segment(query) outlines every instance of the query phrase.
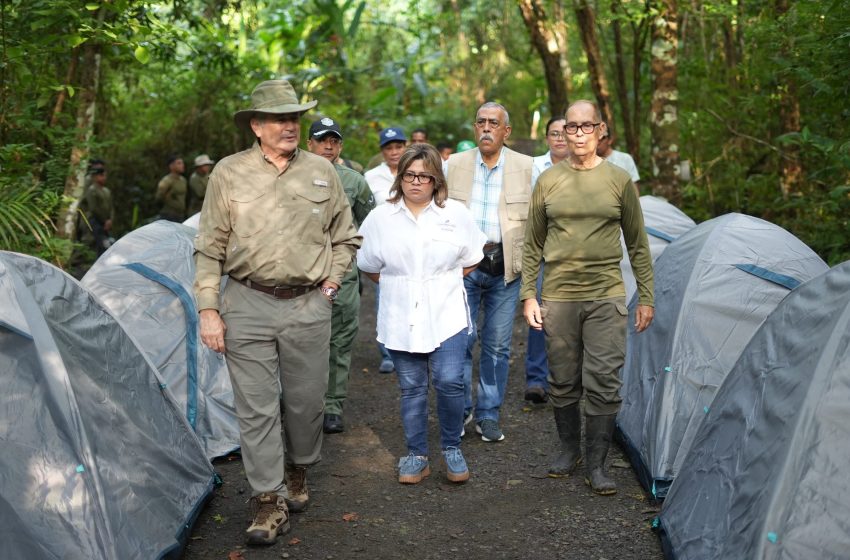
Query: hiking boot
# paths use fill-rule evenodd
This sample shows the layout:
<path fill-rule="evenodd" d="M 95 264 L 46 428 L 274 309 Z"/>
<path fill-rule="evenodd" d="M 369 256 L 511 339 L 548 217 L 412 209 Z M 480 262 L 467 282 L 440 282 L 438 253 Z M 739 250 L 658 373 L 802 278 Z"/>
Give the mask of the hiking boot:
<path fill-rule="evenodd" d="M 501 430 L 497 421 L 489 419 L 484 419 L 476 424 L 476 432 L 481 435 L 481 439 L 486 442 L 496 442 L 504 440 L 504 435 Z"/>
<path fill-rule="evenodd" d="M 394 370 L 394 364 L 392 360 L 388 358 L 382 360 L 380 365 L 378 369 L 379 373 L 386 374 L 392 373 Z"/>
<path fill-rule="evenodd" d="M 409 455 L 400 459 L 398 467 L 399 469 L 399 482 L 403 484 L 416 484 L 420 482 L 425 478 L 430 475 L 430 469 L 427 457 L 421 456 L 417 456 L 411 453 Z"/>
<path fill-rule="evenodd" d="M 252 524 L 246 531 L 247 545 L 269 545 L 274 544 L 278 535 L 282 535 L 290 530 L 289 516 L 284 498 L 274 493 L 267 492 L 251 498 L 251 503 L 254 516 Z"/>
<path fill-rule="evenodd" d="M 548 476 L 555 478 L 566 477 L 573 473 L 581 459 L 581 448 L 580 444 L 581 434 L 581 421 L 579 403 L 563 407 L 554 408 L 554 416 L 561 446 L 559 454 L 548 470 Z"/>
<path fill-rule="evenodd" d="M 529 401 L 535 404 L 540 404 L 545 403 L 548 399 L 548 395 L 546 391 L 543 387 L 537 386 L 531 386 L 526 389 L 524 396 L 524 400 Z"/>
<path fill-rule="evenodd" d="M 285 474 L 287 493 L 286 503 L 292 513 L 299 513 L 305 510 L 308 504 L 309 498 L 308 490 L 306 480 L 306 467 L 300 466 L 287 465 Z"/>
<path fill-rule="evenodd" d="M 340 415 L 336 414 L 325 414 L 323 421 L 323 432 L 326 434 L 334 434 L 344 432 L 344 424 Z"/>
<path fill-rule="evenodd" d="M 452 482 L 462 483 L 468 480 L 470 475 L 466 462 L 460 449 L 456 447 L 448 447 L 442 452 L 446 466 L 446 472 L 448 480 Z"/>
<path fill-rule="evenodd" d="M 586 416 L 586 476 L 585 481 L 597 495 L 611 495 L 617 492 L 616 484 L 607 474 L 604 465 L 611 441 L 615 422 L 616 414 L 597 416 Z"/>

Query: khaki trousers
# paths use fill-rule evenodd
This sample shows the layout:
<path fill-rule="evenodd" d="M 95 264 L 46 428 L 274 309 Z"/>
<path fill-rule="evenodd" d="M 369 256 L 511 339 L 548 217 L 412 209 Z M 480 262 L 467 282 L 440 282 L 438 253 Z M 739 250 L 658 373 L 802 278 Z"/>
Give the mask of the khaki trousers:
<path fill-rule="evenodd" d="M 317 289 L 293 299 L 282 300 L 249 288 L 237 282 L 228 282 L 222 297 L 221 314 L 227 328 L 225 334 L 226 357 L 234 392 L 235 406 L 239 421 L 243 462 L 247 478 L 254 495 L 265 492 L 284 493 L 284 436 L 288 463 L 296 465 L 310 465 L 320 460 L 324 398 L 328 380 L 328 360 L 332 304 Z M 285 436 L 281 434 L 282 414 L 281 405 L 283 409 L 283 429 Z"/>
<path fill-rule="evenodd" d="M 554 407 L 565 407 L 579 402 L 583 390 L 586 397 L 585 414 L 591 416 L 616 414 L 622 400 L 618 393 L 621 386 L 619 371 L 624 362 L 627 312 L 623 297 L 602 300 L 585 302 L 563 302 L 543 301 L 541 307 L 546 337 L 547 356 L 549 367 L 549 396 Z"/>

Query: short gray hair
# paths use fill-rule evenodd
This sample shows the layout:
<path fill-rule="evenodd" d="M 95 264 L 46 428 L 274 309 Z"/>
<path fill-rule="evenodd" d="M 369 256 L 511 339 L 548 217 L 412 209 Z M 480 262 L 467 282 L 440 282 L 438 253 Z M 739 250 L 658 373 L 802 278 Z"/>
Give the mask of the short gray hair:
<path fill-rule="evenodd" d="M 506 108 L 502 105 L 496 102 L 490 101 L 484 103 L 477 109 L 476 114 L 476 118 L 479 111 L 483 109 L 489 109 L 493 108 L 500 109 L 503 113 L 505 117 L 505 126 L 510 126 L 510 119 L 509 114 Z"/>

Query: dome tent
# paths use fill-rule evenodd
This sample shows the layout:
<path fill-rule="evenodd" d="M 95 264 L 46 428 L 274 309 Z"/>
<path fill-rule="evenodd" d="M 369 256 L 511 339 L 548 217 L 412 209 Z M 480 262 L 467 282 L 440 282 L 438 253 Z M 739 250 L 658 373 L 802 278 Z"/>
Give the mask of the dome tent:
<path fill-rule="evenodd" d="M 640 201 L 652 259 L 654 263 L 669 244 L 695 226 L 695 222 L 683 212 L 662 198 L 648 195 L 640 196 Z M 621 241 L 623 257 L 620 263 L 621 271 L 626 291 L 626 302 L 629 302 L 636 291 L 637 287 L 625 245 L 625 241 L 621 235 Z"/>
<path fill-rule="evenodd" d="M 845 472 L 850 461 L 850 262 L 846 262 L 796 289 L 778 305 L 752 339 L 717 394 L 697 434 L 666 499 L 659 519 L 663 545 L 668 558 L 694 559 L 757 558 L 773 559 L 792 558 L 845 559 L 850 549 L 850 479 Z"/>
<path fill-rule="evenodd" d="M 239 430 L 233 402 L 233 393 L 224 357 L 203 345 L 200 339 L 198 319 L 192 287 L 194 281 L 193 240 L 196 231 L 181 224 L 160 220 L 133 231 L 120 239 L 103 254 L 83 278 L 81 284 L 101 300 L 127 331 L 137 340 L 140 347 L 157 368 L 172 396 L 185 407 L 187 418 L 199 437 L 210 459 L 225 455 L 239 447 Z"/>
<path fill-rule="evenodd" d="M 642 483 L 657 498 L 663 498 L 677 472 L 707 407 L 748 341 L 765 318 L 794 287 L 824 272 L 828 267 L 810 248 L 782 228 L 760 219 L 740 214 L 729 214 L 702 223 L 670 244 L 655 264 L 655 317 L 649 329 L 638 335 L 633 329 L 636 299 L 629 306 L 626 360 L 622 370 L 622 405 L 617 420 L 618 434 Z"/>
<path fill-rule="evenodd" d="M 94 559 L 178 557 L 192 524 L 213 488 L 214 473 L 198 441 L 175 402 L 163 391 L 155 368 L 97 300 L 68 275 L 37 258 L 0 251 L 0 381 L 4 391 L 0 404 L 0 438 L 4 445 L 0 458 L 0 536 L 4 557 Z"/>

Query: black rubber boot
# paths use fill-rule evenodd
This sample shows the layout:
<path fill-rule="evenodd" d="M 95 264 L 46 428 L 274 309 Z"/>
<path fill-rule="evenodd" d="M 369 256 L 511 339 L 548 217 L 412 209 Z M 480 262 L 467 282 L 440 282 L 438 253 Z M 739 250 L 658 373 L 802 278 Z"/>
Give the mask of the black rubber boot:
<path fill-rule="evenodd" d="M 611 495 L 617 492 L 616 484 L 608 475 L 605 469 L 605 461 L 611 441 L 615 424 L 616 414 L 599 416 L 585 416 L 586 424 L 586 476 L 585 481 L 597 495 Z"/>
<path fill-rule="evenodd" d="M 548 470 L 548 476 L 555 478 L 566 477 L 573 473 L 581 458 L 581 417 L 578 403 L 564 407 L 553 408 L 555 421 L 561 445 L 560 453 Z"/>

